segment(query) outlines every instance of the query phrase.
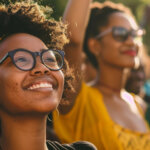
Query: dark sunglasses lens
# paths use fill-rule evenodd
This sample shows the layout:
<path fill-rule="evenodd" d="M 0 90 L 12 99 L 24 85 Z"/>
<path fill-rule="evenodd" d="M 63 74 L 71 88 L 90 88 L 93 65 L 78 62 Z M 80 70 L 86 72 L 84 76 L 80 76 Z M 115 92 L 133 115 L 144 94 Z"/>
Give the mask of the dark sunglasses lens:
<path fill-rule="evenodd" d="M 31 53 L 24 51 L 19 51 L 14 54 L 14 59 L 13 57 L 15 65 L 22 70 L 29 70 L 33 67 L 34 63 L 34 60 L 32 55 L 31 54 Z"/>
<path fill-rule="evenodd" d="M 47 50 L 49 51 L 45 51 L 42 56 L 43 63 L 50 69 L 53 70 L 58 70 L 62 68 L 63 64 L 63 58 L 61 54 L 57 51 Z"/>
<path fill-rule="evenodd" d="M 115 27 L 117 28 L 113 28 L 112 32 L 113 36 L 115 39 L 115 40 L 123 42 L 124 41 L 128 38 L 128 33 L 127 29 L 119 27 Z"/>

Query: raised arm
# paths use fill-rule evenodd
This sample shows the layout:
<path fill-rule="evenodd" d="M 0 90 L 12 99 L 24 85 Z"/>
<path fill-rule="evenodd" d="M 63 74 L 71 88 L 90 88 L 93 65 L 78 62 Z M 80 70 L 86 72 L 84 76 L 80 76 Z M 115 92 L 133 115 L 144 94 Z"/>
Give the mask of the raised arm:
<path fill-rule="evenodd" d="M 90 10 L 89 8 L 92 1 L 93 0 L 69 0 L 66 8 L 64 13 L 63 20 L 64 22 L 68 23 L 68 31 L 70 38 L 71 41 L 70 44 L 80 45 L 82 43 L 85 31 L 88 21 L 89 14 Z"/>
<path fill-rule="evenodd" d="M 92 0 L 69 0 L 66 8 L 64 13 L 63 20 L 64 22 L 68 24 L 68 34 L 70 39 L 70 43 L 67 45 L 65 49 L 66 53 L 66 57 L 69 62 L 70 66 L 74 68 L 80 75 L 81 70 L 81 66 L 82 58 L 81 60 L 82 50 L 82 45 L 84 37 L 85 31 L 88 21 L 89 14 L 89 10 L 90 4 Z"/>
<path fill-rule="evenodd" d="M 69 66 L 74 69 L 73 70 L 75 74 L 75 80 L 76 80 L 73 85 L 73 88 L 74 86 L 76 92 L 71 96 L 69 110 L 71 109 L 78 94 L 80 90 L 82 80 L 81 76 L 81 72 L 82 54 L 82 45 L 86 28 L 88 21 L 90 9 L 90 2 L 91 4 L 92 0 L 68 0 L 68 4 L 67 5 L 63 16 L 63 20 L 68 26 L 68 33 L 70 41 L 70 43 L 65 46 L 65 56 L 69 63 Z M 65 109 L 67 113 L 67 108 L 65 108 Z M 63 108 L 62 110 L 64 110 Z"/>

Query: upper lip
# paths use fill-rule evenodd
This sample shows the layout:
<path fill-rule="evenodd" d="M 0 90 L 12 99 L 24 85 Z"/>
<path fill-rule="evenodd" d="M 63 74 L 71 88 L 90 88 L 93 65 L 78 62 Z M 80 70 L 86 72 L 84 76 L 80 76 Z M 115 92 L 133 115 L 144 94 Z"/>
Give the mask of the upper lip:
<path fill-rule="evenodd" d="M 52 79 L 47 77 L 48 78 L 45 78 L 35 79 L 26 84 L 23 88 L 25 89 L 29 89 L 36 88 L 34 89 L 42 87 L 44 87 L 42 88 L 47 87 L 55 89 L 57 86 L 57 82 Z"/>

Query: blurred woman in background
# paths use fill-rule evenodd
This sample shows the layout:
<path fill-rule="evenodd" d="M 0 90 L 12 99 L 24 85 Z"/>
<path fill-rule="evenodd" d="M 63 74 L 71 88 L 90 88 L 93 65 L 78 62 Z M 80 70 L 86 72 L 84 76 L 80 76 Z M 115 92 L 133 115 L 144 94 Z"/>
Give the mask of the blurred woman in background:
<path fill-rule="evenodd" d="M 76 90 L 70 104 L 67 106 L 60 106 L 60 115 L 58 119 L 56 112 L 54 115 L 54 128 L 60 140 L 64 143 L 79 140 L 88 140 L 95 144 L 99 149 L 112 150 L 137 150 L 135 149 L 144 150 L 149 150 L 150 146 L 150 135 L 149 128 L 143 116 L 143 112 L 139 104 L 135 101 L 135 97 L 130 94 L 123 89 L 123 84 L 124 70 L 127 68 L 137 68 L 139 65 L 139 60 L 138 56 L 140 39 L 143 34 L 143 30 L 140 29 L 129 9 L 120 4 L 115 4 L 111 2 L 99 3 L 94 3 L 90 5 L 91 0 L 70 0 L 64 14 L 64 21 L 68 23 L 68 32 L 71 42 L 66 46 L 65 50 L 67 58 L 71 67 L 74 68 L 77 81 L 73 84 Z M 83 82 L 81 75 L 82 58 L 82 50 L 84 50 L 89 59 L 95 67 L 99 75 L 97 79 L 90 87 Z M 89 12 L 90 13 L 89 22 L 88 21 Z"/>

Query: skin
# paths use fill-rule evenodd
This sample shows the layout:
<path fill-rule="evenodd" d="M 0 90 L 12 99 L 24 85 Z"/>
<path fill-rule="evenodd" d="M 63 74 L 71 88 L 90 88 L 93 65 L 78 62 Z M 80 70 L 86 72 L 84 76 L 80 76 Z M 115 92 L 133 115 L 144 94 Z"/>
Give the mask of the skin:
<path fill-rule="evenodd" d="M 57 71 L 52 71 L 43 65 L 39 57 L 36 57 L 36 66 L 30 71 L 22 71 L 16 68 L 13 64 L 10 58 L 7 58 L 0 66 L 0 112 L 2 131 L 0 143 L 3 150 L 21 150 L 19 149 L 26 150 L 47 150 L 46 143 L 46 126 L 47 114 L 57 108 L 58 105 L 62 96 L 63 89 L 64 83 L 64 76 L 61 70 Z M 15 34 L 9 37 L 3 41 L 0 45 L 0 58 L 2 58 L 6 53 L 10 51 L 18 48 L 22 48 L 27 49 L 33 52 L 37 51 L 41 51 L 43 49 L 47 49 L 46 45 L 38 38 L 34 36 L 28 34 L 22 33 L 18 33 L 20 34 Z M 48 87 L 39 88 L 32 90 L 28 89 L 31 85 L 35 85 L 40 83 L 47 83 L 52 84 L 52 88 Z"/>
<path fill-rule="evenodd" d="M 144 134 L 147 130 L 145 122 L 136 106 L 135 101 L 130 102 L 127 97 L 123 96 L 125 92 L 122 92 L 124 72 L 126 68 L 133 68 L 135 64 L 135 56 L 124 53 L 129 50 L 134 50 L 138 55 L 139 48 L 135 40 L 130 36 L 129 36 L 127 40 L 123 42 L 119 42 L 114 39 L 110 33 L 106 35 L 100 40 L 93 38 L 88 39 L 88 45 L 91 52 L 95 55 L 99 65 L 99 70 L 97 70 L 100 75 L 97 80 L 92 86 L 101 92 L 103 96 L 104 103 L 107 109 L 107 111 L 111 119 L 116 123 L 124 127 L 133 131 L 143 132 Z M 82 1 L 84 5 L 76 0 L 72 0 L 69 4 L 72 2 L 77 3 L 77 4 L 71 5 L 66 9 L 65 14 L 63 19 L 69 22 L 69 34 L 71 31 L 70 40 L 70 44 L 66 48 L 66 54 L 67 58 L 70 63 L 71 67 L 75 67 L 77 73 L 81 73 L 81 66 L 82 62 L 77 60 L 82 57 L 82 47 L 84 35 L 83 30 L 85 33 L 85 27 L 86 27 L 89 14 L 88 9 L 91 1 Z M 130 17 L 123 13 L 113 13 L 109 19 L 108 24 L 104 27 L 99 30 L 104 31 L 115 26 L 120 26 L 125 28 L 128 30 L 137 29 L 137 25 L 133 18 Z M 76 27 L 75 29 L 73 21 L 75 17 L 74 15 L 78 16 L 75 21 L 80 25 L 82 22 L 82 26 Z M 80 90 L 82 79 L 78 79 L 75 85 Z M 70 108 L 68 105 L 68 111 L 64 113 L 69 112 L 72 108 L 75 101 L 76 97 L 71 101 Z M 101 82 L 105 84 L 112 88 L 107 88 L 101 84 Z M 85 10 L 87 12 L 85 16 L 81 15 L 82 10 L 85 14 Z M 71 10 L 76 9 L 76 13 L 73 14 Z M 116 89 L 117 92 L 115 92 L 111 89 Z M 77 62 L 75 66 L 74 66 L 73 62 Z M 79 91 L 75 94 L 78 95 Z M 80 4 L 75 8 L 76 7 L 79 2 Z"/>

